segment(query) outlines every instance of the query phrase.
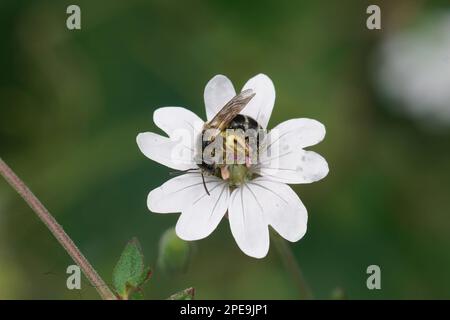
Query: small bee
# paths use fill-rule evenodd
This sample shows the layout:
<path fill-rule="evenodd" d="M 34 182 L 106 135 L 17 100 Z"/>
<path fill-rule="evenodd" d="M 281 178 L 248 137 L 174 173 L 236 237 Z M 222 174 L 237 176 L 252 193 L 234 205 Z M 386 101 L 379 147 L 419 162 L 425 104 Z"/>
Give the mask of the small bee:
<path fill-rule="evenodd" d="M 225 181 L 230 175 L 227 164 L 216 163 L 211 159 L 204 159 L 204 150 L 219 136 L 224 137 L 223 149 L 218 151 L 216 149 L 211 156 L 214 157 L 214 152 L 223 152 L 224 154 L 229 150 L 234 156 L 239 152 L 244 155 L 247 159 L 250 149 L 247 138 L 237 135 L 231 134 L 227 134 L 228 129 L 245 132 L 250 129 L 257 131 L 262 129 L 256 120 L 248 116 L 239 114 L 255 95 L 252 89 L 248 89 L 243 91 L 234 97 L 215 115 L 213 119 L 205 124 L 199 139 L 201 139 L 201 155 L 197 155 L 197 162 L 202 174 L 203 184 L 208 195 L 210 195 L 204 180 L 204 174 L 210 175 L 221 176 Z M 205 135 L 208 130 L 208 135 Z"/>

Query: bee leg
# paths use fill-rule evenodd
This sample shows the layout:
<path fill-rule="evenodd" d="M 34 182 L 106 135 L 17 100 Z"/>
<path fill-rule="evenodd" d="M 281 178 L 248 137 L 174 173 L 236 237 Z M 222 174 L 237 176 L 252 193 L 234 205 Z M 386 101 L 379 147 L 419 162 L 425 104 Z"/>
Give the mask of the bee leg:
<path fill-rule="evenodd" d="M 198 168 L 194 168 L 190 169 L 184 170 L 171 171 L 170 170 L 169 175 L 181 175 L 186 173 L 197 172 L 201 169 Z"/>
<path fill-rule="evenodd" d="M 203 172 L 201 173 L 202 177 L 203 185 L 207 194 L 208 194 L 209 197 L 210 195 L 210 194 L 207 188 L 205 181 Z"/>

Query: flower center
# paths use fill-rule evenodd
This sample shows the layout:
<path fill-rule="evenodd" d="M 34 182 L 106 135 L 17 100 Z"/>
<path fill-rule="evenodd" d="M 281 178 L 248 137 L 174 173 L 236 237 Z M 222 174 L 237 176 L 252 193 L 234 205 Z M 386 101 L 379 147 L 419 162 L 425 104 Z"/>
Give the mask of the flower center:
<path fill-rule="evenodd" d="M 221 178 L 228 181 L 230 187 L 237 187 L 249 181 L 253 178 L 253 174 L 249 167 L 244 164 L 232 164 L 221 168 Z"/>

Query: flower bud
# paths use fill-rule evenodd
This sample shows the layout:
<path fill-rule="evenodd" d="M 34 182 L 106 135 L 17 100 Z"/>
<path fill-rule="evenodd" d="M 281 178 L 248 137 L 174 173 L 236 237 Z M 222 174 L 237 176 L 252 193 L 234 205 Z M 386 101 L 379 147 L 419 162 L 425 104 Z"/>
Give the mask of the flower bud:
<path fill-rule="evenodd" d="M 163 234 L 160 240 L 159 246 L 158 263 L 158 267 L 165 272 L 169 274 L 183 273 L 187 271 L 192 253 L 191 246 L 189 243 L 179 238 L 176 234 L 174 228 L 170 228 Z"/>

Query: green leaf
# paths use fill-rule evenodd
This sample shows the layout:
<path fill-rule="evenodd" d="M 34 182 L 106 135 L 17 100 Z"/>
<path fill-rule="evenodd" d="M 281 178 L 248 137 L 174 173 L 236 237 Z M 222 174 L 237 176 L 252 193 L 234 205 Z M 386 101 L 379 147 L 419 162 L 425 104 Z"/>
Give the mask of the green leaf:
<path fill-rule="evenodd" d="M 194 298 L 195 293 L 195 289 L 191 287 L 184 290 L 176 293 L 170 296 L 167 300 L 193 300 Z"/>
<path fill-rule="evenodd" d="M 139 241 L 134 237 L 126 246 L 121 255 L 113 271 L 113 284 L 117 294 L 123 298 L 128 299 L 130 293 L 148 279 L 149 269 L 144 267 L 144 260 Z"/>
<path fill-rule="evenodd" d="M 131 292 L 129 296 L 129 300 L 142 300 L 144 299 L 144 295 L 142 291 L 143 290 L 137 290 L 132 292 Z"/>
<path fill-rule="evenodd" d="M 144 283 L 148 281 L 152 274 L 151 268 L 150 267 L 144 268 L 139 281 L 139 286 L 142 286 Z"/>

